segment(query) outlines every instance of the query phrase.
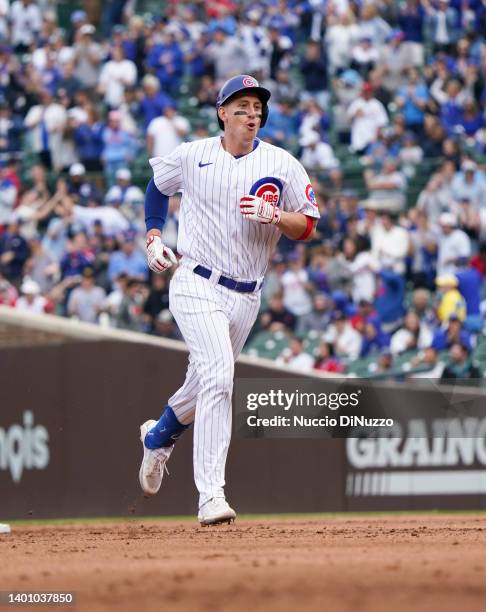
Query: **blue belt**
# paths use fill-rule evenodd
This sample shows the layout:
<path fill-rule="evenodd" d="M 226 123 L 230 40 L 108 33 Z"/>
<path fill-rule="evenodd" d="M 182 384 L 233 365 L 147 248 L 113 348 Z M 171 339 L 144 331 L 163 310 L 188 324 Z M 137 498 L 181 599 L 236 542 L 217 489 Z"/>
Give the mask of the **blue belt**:
<path fill-rule="evenodd" d="M 247 293 L 254 292 L 257 287 L 258 283 L 257 281 L 245 282 L 239 282 L 227 277 L 221 275 L 218 280 L 218 284 L 219 284 L 227 288 L 238 292 Z M 200 265 L 197 265 L 193 270 L 193 272 L 204 278 L 209 279 L 212 274 L 211 270 Z"/>

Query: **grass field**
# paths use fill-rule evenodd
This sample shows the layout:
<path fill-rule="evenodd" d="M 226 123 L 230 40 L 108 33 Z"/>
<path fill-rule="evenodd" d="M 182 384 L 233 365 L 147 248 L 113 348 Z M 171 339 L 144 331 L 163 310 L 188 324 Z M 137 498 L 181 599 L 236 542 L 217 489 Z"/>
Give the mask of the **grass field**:
<path fill-rule="evenodd" d="M 486 516 L 486 511 L 472 510 L 407 510 L 405 511 L 380 511 L 301 513 L 266 513 L 238 514 L 238 520 L 253 521 L 287 519 L 343 519 L 351 517 L 363 518 L 370 517 L 437 516 L 444 515 L 448 516 L 463 515 Z M 155 522 L 160 521 L 164 522 L 185 521 L 194 523 L 195 519 L 194 515 L 176 515 L 172 516 L 152 516 L 138 517 L 130 516 L 118 517 L 62 518 L 28 519 L 4 521 L 12 526 L 57 525 L 104 523 L 118 522 L 123 523 L 139 523 L 145 521 Z"/>

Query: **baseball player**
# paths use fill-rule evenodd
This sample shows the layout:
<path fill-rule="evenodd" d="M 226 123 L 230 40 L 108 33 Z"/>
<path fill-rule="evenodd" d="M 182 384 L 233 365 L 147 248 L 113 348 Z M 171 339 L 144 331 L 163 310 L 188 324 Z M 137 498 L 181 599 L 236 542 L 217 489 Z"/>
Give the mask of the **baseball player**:
<path fill-rule="evenodd" d="M 144 453 L 139 475 L 140 484 L 145 495 L 155 495 L 160 488 L 166 464 L 180 435 L 194 422 L 194 476 L 199 495 L 198 519 L 202 525 L 230 522 L 237 516 L 224 497 L 225 465 L 231 435 L 232 415 L 231 402 L 235 361 L 242 349 L 259 311 L 261 286 L 270 258 L 282 233 L 292 239 L 306 240 L 313 234 L 319 215 L 314 193 L 306 171 L 287 151 L 258 140 L 257 133 L 267 120 L 270 93 L 248 74 L 230 78 L 221 88 L 216 103 L 218 121 L 224 135 L 182 144 L 166 157 L 149 159 L 154 175 L 147 188 L 145 202 L 148 266 L 159 274 L 178 262 L 174 253 L 162 243 L 161 234 L 167 213 L 169 196 L 182 191 L 177 249 L 182 258 L 170 284 L 170 308 L 189 349 L 189 363 L 184 384 L 170 398 L 159 420 L 147 420 L 140 429 Z"/>

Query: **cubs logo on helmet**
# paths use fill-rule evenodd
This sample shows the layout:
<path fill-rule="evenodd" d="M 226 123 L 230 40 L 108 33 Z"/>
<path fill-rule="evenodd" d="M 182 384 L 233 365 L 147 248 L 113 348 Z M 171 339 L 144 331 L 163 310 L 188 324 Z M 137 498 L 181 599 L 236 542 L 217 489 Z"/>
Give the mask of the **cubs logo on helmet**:
<path fill-rule="evenodd" d="M 253 184 L 249 193 L 264 200 L 265 201 L 274 205 L 279 205 L 280 198 L 283 187 L 282 182 L 278 179 L 274 177 L 264 177 Z"/>
<path fill-rule="evenodd" d="M 245 87 L 253 87 L 258 86 L 258 84 L 254 78 L 250 77 L 245 77 L 242 82 Z"/>

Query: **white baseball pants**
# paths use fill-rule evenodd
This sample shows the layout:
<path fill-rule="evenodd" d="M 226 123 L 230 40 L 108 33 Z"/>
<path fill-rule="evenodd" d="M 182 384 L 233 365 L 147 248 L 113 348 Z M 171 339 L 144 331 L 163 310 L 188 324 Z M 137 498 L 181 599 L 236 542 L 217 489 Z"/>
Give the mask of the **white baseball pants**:
<path fill-rule="evenodd" d="M 170 285 L 170 309 L 188 346 L 190 354 L 188 367 L 184 384 L 168 401 L 179 421 L 184 424 L 194 423 L 194 443 L 193 456 L 195 484 L 199 492 L 199 507 L 211 498 L 224 495 L 225 475 L 225 464 L 231 436 L 232 422 L 231 400 L 233 387 L 234 363 L 241 351 L 258 314 L 260 302 L 260 291 L 252 293 L 240 293 L 217 284 L 215 274 L 209 279 L 198 276 L 192 270 L 196 264 L 185 259 L 174 275 Z"/>

